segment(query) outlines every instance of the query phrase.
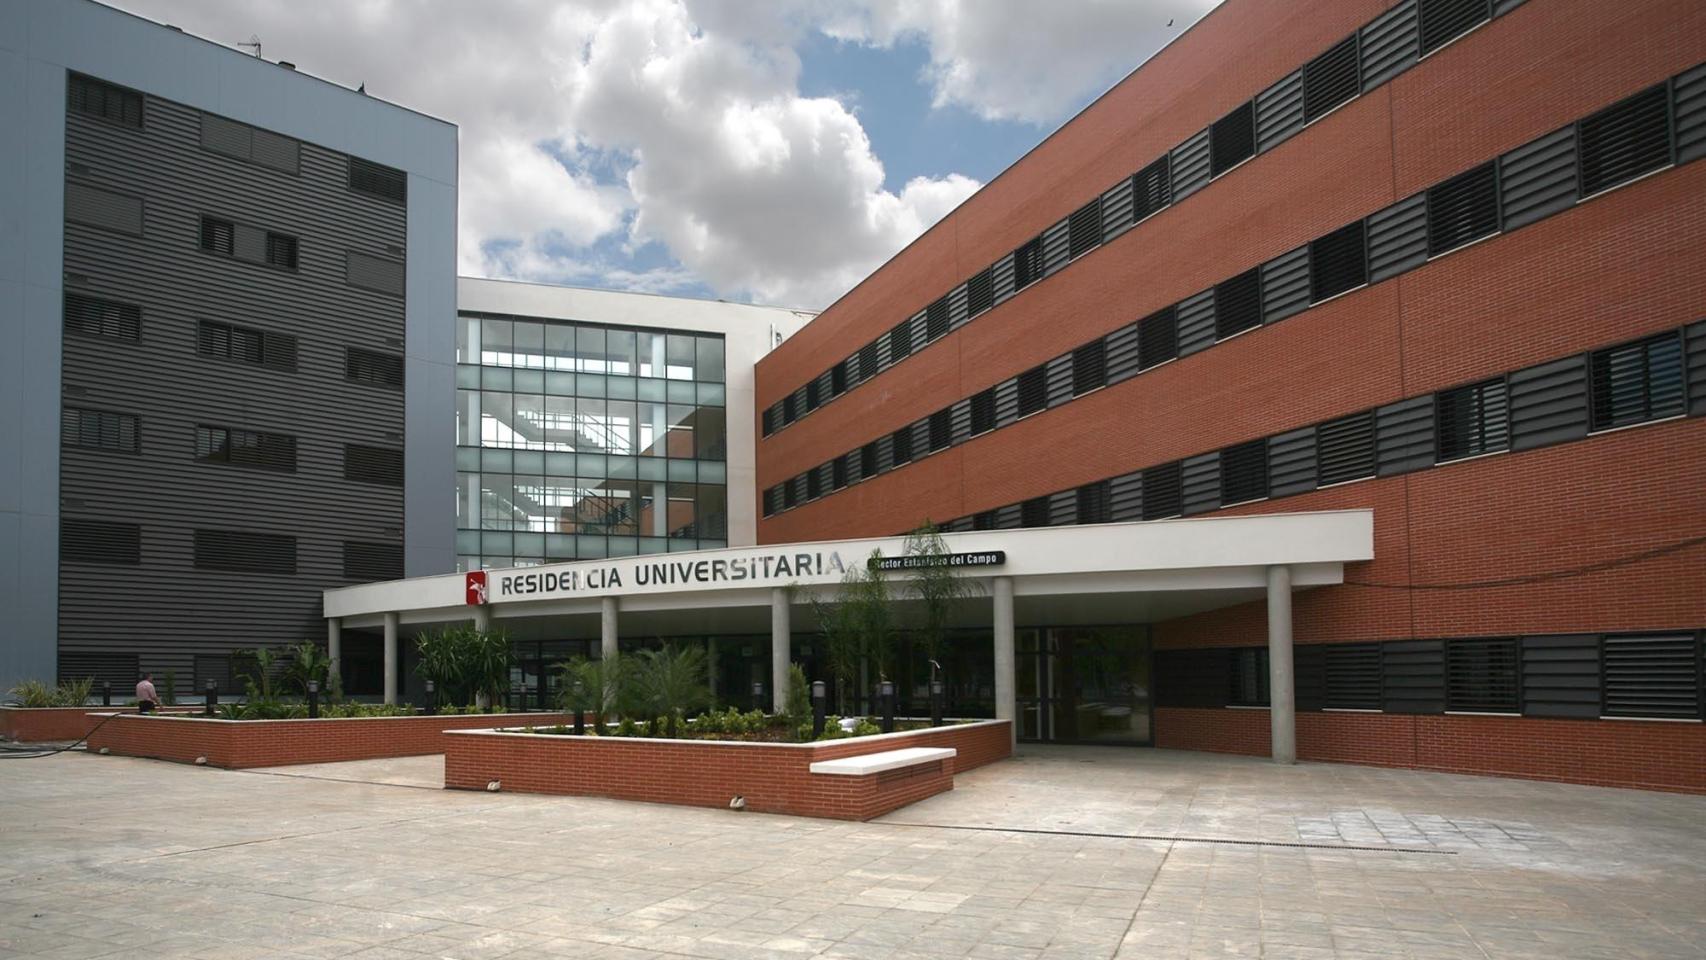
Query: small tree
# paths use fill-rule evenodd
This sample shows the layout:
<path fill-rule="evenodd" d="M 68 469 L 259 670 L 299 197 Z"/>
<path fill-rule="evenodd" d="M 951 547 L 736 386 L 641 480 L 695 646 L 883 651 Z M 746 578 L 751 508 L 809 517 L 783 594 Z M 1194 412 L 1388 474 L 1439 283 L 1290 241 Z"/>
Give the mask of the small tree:
<path fill-rule="evenodd" d="M 869 662 L 877 671 L 879 678 L 887 679 L 892 666 L 894 648 L 892 627 L 893 618 L 889 585 L 880 568 L 881 550 L 872 551 L 869 565 L 847 568 L 834 599 L 828 603 L 813 598 L 812 605 L 818 621 L 831 671 L 837 682 L 837 699 L 841 712 L 846 713 L 846 690 L 857 678 L 861 662 Z"/>
<path fill-rule="evenodd" d="M 921 558 L 923 562 L 911 569 L 911 579 L 905 591 L 918 601 L 915 631 L 929 660 L 939 662 L 947 637 L 949 624 L 955 609 L 962 602 L 980 592 L 977 582 L 964 577 L 957 568 L 948 565 L 945 561 L 950 551 L 938 527 L 928 521 L 908 535 L 904 548 L 905 556 Z M 944 562 L 929 562 L 936 558 L 942 558 Z"/>
<path fill-rule="evenodd" d="M 880 565 L 883 558 L 882 550 L 873 550 L 868 566 L 851 581 L 853 604 L 860 636 L 861 653 L 872 662 L 879 679 L 888 680 L 893 666 L 894 650 L 892 599 L 888 582 Z"/>
<path fill-rule="evenodd" d="M 562 684 L 561 704 L 566 713 L 592 713 L 595 732 L 602 736 L 607 732 L 606 715 L 614 710 L 622 691 L 624 662 L 620 657 L 596 659 L 579 656 L 558 664 L 554 668 L 561 674 Z"/>
<path fill-rule="evenodd" d="M 846 693 L 857 675 L 861 653 L 860 634 L 857 614 L 850 599 L 846 578 L 856 575 L 856 571 L 850 571 L 844 577 L 844 583 L 834 600 L 824 601 L 813 596 L 811 603 L 823 641 L 823 648 L 834 690 L 834 698 L 837 713 L 846 713 Z"/>
<path fill-rule="evenodd" d="M 454 704 L 473 702 L 482 707 L 487 706 L 494 697 L 501 697 L 509 682 L 510 647 L 507 635 L 501 631 L 483 631 L 465 624 L 424 631 L 416 638 L 418 656 L 416 675 L 436 683 L 443 701 Z"/>
<path fill-rule="evenodd" d="M 278 699 L 273 686 L 275 674 L 283 661 L 279 653 L 272 648 L 258 647 L 251 650 L 238 652 L 245 653 L 252 661 L 253 667 L 244 676 L 247 698 L 251 701 L 267 704 L 275 703 Z"/>
<path fill-rule="evenodd" d="M 708 658 L 702 647 L 680 644 L 671 644 L 662 648 L 641 651 L 632 662 L 632 669 L 623 670 L 624 680 L 632 688 L 633 699 L 645 709 L 647 716 L 660 719 L 666 724 L 668 736 L 673 737 L 684 713 L 701 709 L 711 703 L 712 697 L 709 683 Z"/>
<path fill-rule="evenodd" d="M 799 663 L 791 663 L 788 671 L 789 685 L 785 703 L 784 718 L 791 729 L 809 720 L 812 711 L 808 681 L 804 670 Z"/>

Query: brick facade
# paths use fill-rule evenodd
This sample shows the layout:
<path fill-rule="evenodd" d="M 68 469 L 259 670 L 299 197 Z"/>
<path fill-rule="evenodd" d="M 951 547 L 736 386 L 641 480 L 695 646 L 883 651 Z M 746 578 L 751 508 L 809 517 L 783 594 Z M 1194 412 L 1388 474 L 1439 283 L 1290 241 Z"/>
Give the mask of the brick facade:
<path fill-rule="evenodd" d="M 27 708 L 6 706 L 0 708 L 0 739 L 22 742 L 50 742 L 75 741 L 88 735 L 100 718 L 93 715 L 90 707 Z M 134 708 L 97 708 L 103 712 L 134 712 Z"/>
<path fill-rule="evenodd" d="M 236 769 L 439 754 L 444 751 L 442 732 L 454 729 L 486 728 L 503 724 L 540 723 L 543 717 L 555 722 L 561 715 L 532 714 L 479 715 L 234 721 L 198 717 L 174 718 L 119 716 L 90 735 L 86 748 L 93 752 L 106 748 L 115 754 L 190 763 L 203 756 L 211 766 Z"/>

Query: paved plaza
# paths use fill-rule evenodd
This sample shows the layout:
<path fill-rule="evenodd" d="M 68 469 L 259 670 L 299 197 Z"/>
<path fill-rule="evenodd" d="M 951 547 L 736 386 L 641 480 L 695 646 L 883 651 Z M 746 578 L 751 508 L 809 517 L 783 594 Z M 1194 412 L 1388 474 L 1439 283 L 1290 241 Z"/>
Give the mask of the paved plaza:
<path fill-rule="evenodd" d="M 957 789 L 866 825 L 582 799 L 438 791 L 438 757 L 240 773 L 86 754 L 0 762 L 0 959 L 125 957 L 594 958 L 1110 958 L 1242 957 L 1591 958 L 1706 957 L 1706 798 L 1333 765 L 1276 766 L 1257 760 L 1165 751 L 1044 747 L 959 777 Z"/>

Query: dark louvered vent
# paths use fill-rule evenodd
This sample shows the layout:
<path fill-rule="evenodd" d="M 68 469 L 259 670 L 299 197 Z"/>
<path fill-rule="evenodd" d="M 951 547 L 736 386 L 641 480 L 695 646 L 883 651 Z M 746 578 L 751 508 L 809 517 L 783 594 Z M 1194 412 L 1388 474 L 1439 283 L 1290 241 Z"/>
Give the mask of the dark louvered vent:
<path fill-rule="evenodd" d="M 1358 94 L 1360 82 L 1358 71 L 1358 40 L 1356 35 L 1352 35 L 1308 63 L 1303 70 L 1304 110 L 1305 123 L 1312 122 Z"/>
<path fill-rule="evenodd" d="M 354 157 L 349 157 L 348 184 L 350 189 L 399 204 L 406 203 L 407 195 L 407 177 L 403 171 Z"/>
<path fill-rule="evenodd" d="M 878 474 L 878 442 L 866 443 L 858 452 L 859 460 L 859 476 L 861 480 L 870 478 Z"/>
<path fill-rule="evenodd" d="M 947 448 L 952 443 L 952 408 L 945 408 L 930 416 L 928 429 L 929 445 L 930 452 L 935 452 Z"/>
<path fill-rule="evenodd" d="M 1069 217 L 1069 257 L 1074 260 L 1100 245 L 1103 240 L 1101 202 L 1098 197 L 1076 211 Z"/>
<path fill-rule="evenodd" d="M 139 656 L 134 654 L 96 653 L 61 650 L 58 657 L 58 676 L 60 680 L 91 680 L 98 689 L 103 683 L 109 683 L 116 689 L 122 689 L 135 684 L 142 675 Z M 195 689 L 205 689 L 201 685 Z"/>
<path fill-rule="evenodd" d="M 1260 268 L 1253 268 L 1214 287 L 1214 308 L 1217 339 L 1225 339 L 1243 331 L 1259 326 L 1262 322 L 1262 288 Z"/>
<path fill-rule="evenodd" d="M 904 427 L 891 434 L 892 466 L 899 466 L 911 462 L 914 456 L 911 427 Z"/>
<path fill-rule="evenodd" d="M 1023 417 L 1042 410 L 1046 407 L 1047 399 L 1045 367 L 1039 366 L 1019 375 L 1017 379 L 1017 417 Z"/>
<path fill-rule="evenodd" d="M 1382 658 L 1380 644 L 1335 644 L 1325 647 L 1325 707 L 1329 709 L 1348 709 L 1379 710 L 1382 705 L 1383 693 L 1381 673 Z"/>
<path fill-rule="evenodd" d="M 814 469 L 805 473 L 806 492 L 805 497 L 807 501 L 814 500 L 821 497 L 823 492 L 819 470 Z"/>
<path fill-rule="evenodd" d="M 1453 711 L 1474 712 L 1516 713 L 1520 706 L 1518 643 L 1514 638 L 1453 639 L 1447 642 L 1445 653 L 1446 709 Z"/>
<path fill-rule="evenodd" d="M 1599 430 L 1684 414 L 1685 410 L 1684 366 L 1681 339 L 1675 331 L 1628 344 L 1594 352 L 1590 357 L 1592 428 Z"/>
<path fill-rule="evenodd" d="M 194 533 L 193 562 L 196 569 L 249 573 L 294 575 L 297 567 L 297 543 L 293 536 L 240 531 L 197 529 Z"/>
<path fill-rule="evenodd" d="M 1229 663 L 1229 704 L 1237 706 L 1269 706 L 1271 701 L 1269 656 L 1267 648 L 1239 648 L 1231 651 Z"/>
<path fill-rule="evenodd" d="M 967 282 L 967 307 L 970 316 L 976 316 L 993 307 L 993 289 L 992 268 L 987 268 L 975 275 Z"/>
<path fill-rule="evenodd" d="M 1246 102 L 1213 124 L 1210 130 L 1211 176 L 1218 176 L 1255 154 L 1255 122 L 1253 102 Z"/>
<path fill-rule="evenodd" d="M 1575 356 L 1513 372 L 1508 378 L 1507 396 L 1510 449 L 1521 450 L 1582 438 L 1589 430 L 1587 367 L 1583 357 Z"/>
<path fill-rule="evenodd" d="M 198 322 L 197 350 L 201 355 L 237 361 L 285 371 L 294 371 L 297 366 L 297 339 L 292 336 L 205 320 Z"/>
<path fill-rule="evenodd" d="M 1014 289 L 1021 289 L 1041 279 L 1044 267 L 1042 238 L 1038 237 L 1014 250 Z"/>
<path fill-rule="evenodd" d="M 781 506 L 785 510 L 795 508 L 799 501 L 800 487 L 791 479 L 780 485 Z"/>
<path fill-rule="evenodd" d="M 343 541 L 343 576 L 347 579 L 362 581 L 380 581 L 401 579 L 404 575 L 403 551 L 400 543 L 383 543 Z"/>
<path fill-rule="evenodd" d="M 1692 324 L 1685 332 L 1688 390 L 1690 401 L 1690 412 L 1696 414 L 1706 413 L 1706 322 Z"/>
<path fill-rule="evenodd" d="M 225 256 L 233 256 L 234 248 L 235 225 L 232 221 L 204 216 L 200 220 L 199 243 L 201 249 Z"/>
<path fill-rule="evenodd" d="M 1577 198 L 1576 127 L 1571 125 L 1508 152 L 1500 158 L 1500 187 L 1504 228 L 1512 230 L 1573 206 Z"/>
<path fill-rule="evenodd" d="M 1392 713 L 1417 714 L 1436 714 L 1444 711 L 1443 653 L 1441 640 L 1411 640 L 1382 643 L 1382 710 Z"/>
<path fill-rule="evenodd" d="M 1664 166 L 1670 162 L 1670 141 L 1668 95 L 1664 84 L 1659 84 L 1579 122 L 1578 130 L 1582 196 L 1589 196 Z"/>
<path fill-rule="evenodd" d="M 762 497 L 763 503 L 762 507 L 764 516 L 768 517 L 776 514 L 780 509 L 780 497 L 779 488 L 773 487 L 765 490 Z"/>
<path fill-rule="evenodd" d="M 1268 497 L 1268 483 L 1267 440 L 1256 440 L 1221 450 L 1220 455 L 1221 506 L 1225 506 Z"/>
<path fill-rule="evenodd" d="M 858 381 L 860 382 L 871 379 L 878 373 L 878 346 L 874 341 L 861 348 L 858 353 Z"/>
<path fill-rule="evenodd" d="M 403 386 L 404 369 L 403 358 L 396 355 L 381 353 L 352 347 L 348 349 L 346 356 L 346 380 L 369 383 L 398 388 Z"/>
<path fill-rule="evenodd" d="M 1134 221 L 1140 221 L 1169 205 L 1171 198 L 1168 157 L 1164 155 L 1133 176 L 1133 203 Z"/>
<path fill-rule="evenodd" d="M 1027 528 L 1045 527 L 1049 525 L 1049 500 L 1046 496 L 1029 499 L 1020 504 L 1020 526 Z"/>
<path fill-rule="evenodd" d="M 783 397 L 781 403 L 781 421 L 784 426 L 792 424 L 798 417 L 799 411 L 795 394 L 790 394 Z"/>
<path fill-rule="evenodd" d="M 140 565 L 141 529 L 139 525 L 61 516 L 60 525 L 60 561 L 66 563 L 135 566 Z"/>
<path fill-rule="evenodd" d="M 992 387 L 970 397 L 970 433 L 976 435 L 995 429 L 996 413 L 995 391 Z"/>
<path fill-rule="evenodd" d="M 404 474 L 402 449 L 346 444 L 344 448 L 344 479 L 352 481 L 402 487 Z"/>
<path fill-rule="evenodd" d="M 925 334 L 927 342 L 932 342 L 947 334 L 950 327 L 950 305 L 947 297 L 943 297 L 929 305 L 926 311 Z"/>
<path fill-rule="evenodd" d="M 838 490 L 846 487 L 849 483 L 849 460 L 852 454 L 844 454 L 831 461 L 830 480 L 831 489 Z"/>
<path fill-rule="evenodd" d="M 805 410 L 809 413 L 822 405 L 823 401 L 821 378 L 806 382 L 805 387 L 806 391 L 805 400 Z"/>
<path fill-rule="evenodd" d="M 1080 487 L 1076 492 L 1076 524 L 1097 524 L 1112 521 L 1110 483 L 1106 480 Z"/>
<path fill-rule="evenodd" d="M 68 109 L 115 124 L 138 129 L 142 128 L 144 120 L 144 94 L 85 76 L 73 73 L 68 76 Z"/>
<path fill-rule="evenodd" d="M 1152 520 L 1180 516 L 1182 507 L 1182 488 L 1181 465 L 1178 461 L 1147 468 L 1142 471 L 1142 520 Z"/>
<path fill-rule="evenodd" d="M 64 296 L 64 325 L 67 333 L 135 341 L 140 339 L 141 309 L 136 305 L 66 292 Z"/>
<path fill-rule="evenodd" d="M 139 422 L 136 416 L 114 412 L 65 406 L 61 410 L 62 442 L 64 446 L 130 453 L 138 453 L 140 442 Z"/>
<path fill-rule="evenodd" d="M 911 320 L 900 322 L 886 334 L 888 339 L 890 363 L 900 362 L 911 354 Z"/>
<path fill-rule="evenodd" d="M 1437 255 L 1499 231 L 1498 183 L 1495 165 L 1490 162 L 1432 187 L 1427 191 L 1428 245 L 1430 255 Z"/>
<path fill-rule="evenodd" d="M 1388 476 L 1432 466 L 1435 460 L 1434 419 L 1434 402 L 1432 397 L 1424 396 L 1396 402 L 1377 409 L 1375 415 L 1377 473 L 1381 476 Z"/>
<path fill-rule="evenodd" d="M 195 458 L 202 461 L 248 466 L 285 472 L 295 472 L 297 464 L 297 444 L 294 436 L 203 425 L 195 427 Z"/>
<path fill-rule="evenodd" d="M 1154 653 L 1156 706 L 1187 708 L 1222 708 L 1228 704 L 1230 659 L 1231 651 L 1225 648 L 1158 650 Z"/>
<path fill-rule="evenodd" d="M 1436 461 L 1444 462 L 1506 449 L 1508 441 L 1507 394 L 1505 380 L 1499 378 L 1442 392 L 1436 395 L 1436 434 L 1438 447 Z"/>
<path fill-rule="evenodd" d="M 1700 640 L 1693 634 L 1604 637 L 1603 644 L 1604 710 L 1607 716 L 1701 719 Z"/>
<path fill-rule="evenodd" d="M 1421 53 L 1426 55 L 1468 31 L 1490 17 L 1489 0 L 1419 0 Z"/>
<path fill-rule="evenodd" d="M 1326 644 L 1302 644 L 1294 647 L 1293 660 L 1295 675 L 1295 704 L 1298 711 L 1320 711 L 1326 706 Z"/>
<path fill-rule="evenodd" d="M 1176 358 L 1178 354 L 1176 307 L 1169 306 L 1142 320 L 1138 325 L 1139 351 L 1139 369 L 1147 369 Z"/>
<path fill-rule="evenodd" d="M 1324 423 L 1317 427 L 1317 452 L 1319 485 L 1324 486 L 1374 475 L 1374 458 L 1373 411 L 1353 415 Z"/>
<path fill-rule="evenodd" d="M 773 406 L 762 411 L 762 434 L 767 437 L 775 432 L 776 426 L 776 419 L 778 411 Z"/>
<path fill-rule="evenodd" d="M 1081 347 L 1072 353 L 1072 395 L 1077 396 L 1107 385 L 1106 341 L 1098 339 Z"/>
<path fill-rule="evenodd" d="M 298 269 L 298 241 L 296 237 L 268 232 L 265 237 L 265 261 L 268 265 L 291 271 Z"/>
<path fill-rule="evenodd" d="M 1311 302 L 1318 302 L 1362 285 L 1367 281 L 1367 266 L 1365 246 L 1364 223 L 1359 220 L 1310 243 Z"/>

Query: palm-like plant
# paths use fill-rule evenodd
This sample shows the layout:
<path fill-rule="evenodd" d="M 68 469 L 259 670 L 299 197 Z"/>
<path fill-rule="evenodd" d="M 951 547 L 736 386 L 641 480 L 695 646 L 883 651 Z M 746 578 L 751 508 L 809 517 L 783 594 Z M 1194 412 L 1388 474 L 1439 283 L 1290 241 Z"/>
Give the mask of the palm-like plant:
<path fill-rule="evenodd" d="M 330 661 L 325 651 L 312 641 L 305 640 L 286 648 L 288 659 L 285 668 L 285 677 L 302 695 L 306 696 L 309 682 L 314 681 L 325 685 L 329 672 Z"/>
<path fill-rule="evenodd" d="M 606 714 L 615 709 L 622 691 L 623 661 L 620 657 L 597 659 L 578 656 L 554 666 L 562 676 L 560 702 L 564 711 L 573 714 L 592 713 L 595 732 L 602 736 L 606 733 Z"/>
<path fill-rule="evenodd" d="M 711 702 L 707 655 L 701 647 L 673 644 L 659 649 L 641 651 L 633 661 L 633 668 L 624 672 L 627 687 L 649 716 L 662 718 L 667 727 L 668 736 L 674 737 L 679 722 L 684 713 L 703 708 Z"/>

